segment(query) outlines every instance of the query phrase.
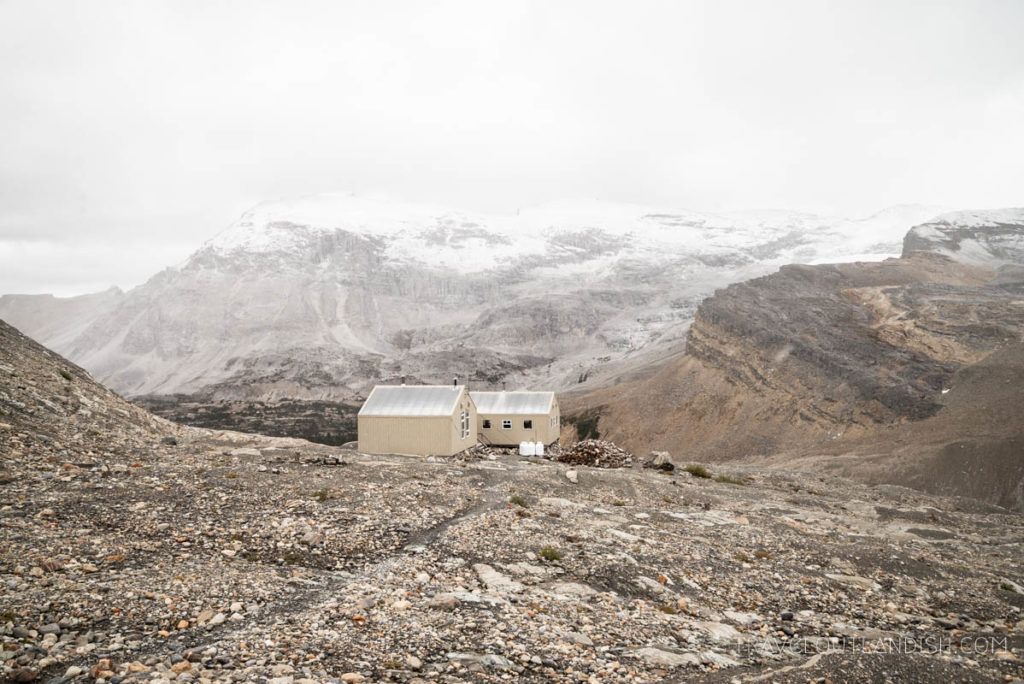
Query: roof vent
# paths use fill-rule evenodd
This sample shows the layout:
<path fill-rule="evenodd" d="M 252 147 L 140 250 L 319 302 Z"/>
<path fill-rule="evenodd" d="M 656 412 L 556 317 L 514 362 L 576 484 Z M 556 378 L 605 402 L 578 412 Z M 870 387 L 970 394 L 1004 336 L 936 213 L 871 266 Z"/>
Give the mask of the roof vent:
<path fill-rule="evenodd" d="M 453 379 L 453 387 L 457 387 L 458 385 L 458 378 L 456 377 L 454 378 Z"/>

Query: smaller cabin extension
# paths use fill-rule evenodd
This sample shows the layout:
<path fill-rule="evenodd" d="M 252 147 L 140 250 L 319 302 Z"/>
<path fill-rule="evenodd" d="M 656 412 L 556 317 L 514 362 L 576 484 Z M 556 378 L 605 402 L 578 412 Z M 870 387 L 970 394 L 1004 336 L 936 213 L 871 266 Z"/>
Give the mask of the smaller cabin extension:
<path fill-rule="evenodd" d="M 554 392 L 512 391 L 474 391 L 470 393 L 476 409 L 479 439 L 482 443 L 498 446 L 517 446 L 522 442 L 540 442 L 548 446 L 559 439 L 561 427 L 559 407 Z"/>

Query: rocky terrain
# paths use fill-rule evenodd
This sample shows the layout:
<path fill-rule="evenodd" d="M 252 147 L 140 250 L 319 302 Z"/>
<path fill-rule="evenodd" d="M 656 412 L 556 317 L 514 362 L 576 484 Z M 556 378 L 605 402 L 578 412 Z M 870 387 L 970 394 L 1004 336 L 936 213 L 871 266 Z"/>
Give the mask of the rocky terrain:
<path fill-rule="evenodd" d="M 84 367 L 109 386 L 129 397 L 154 396 L 153 406 L 177 418 L 191 410 L 167 408 L 172 401 L 206 405 L 223 401 L 275 402 L 280 399 L 357 403 L 374 382 L 407 376 L 410 382 L 448 382 L 455 375 L 480 387 L 565 387 L 598 383 L 643 358 L 658 357 L 683 339 L 699 301 L 718 287 L 767 273 L 784 264 L 896 255 L 906 229 L 939 213 L 939 209 L 919 206 L 895 207 L 859 221 L 780 211 L 711 214 L 602 203 L 555 204 L 504 215 L 490 215 L 344 195 L 327 195 L 260 204 L 195 252 L 186 262 L 163 271 L 138 288 L 65 299 L 10 295 L 0 296 L 0 317 Z M 225 410 L 226 420 L 246 413 Z"/>
<path fill-rule="evenodd" d="M 302 441 L 178 427 L 151 416 L 95 384 L 86 373 L 0 324 L 0 676 L 8 681 L 184 682 L 594 682 L 1021 681 L 1024 643 L 1024 517 L 968 499 L 931 496 L 900 487 L 859 485 L 841 479 L 744 468 L 702 467 L 659 453 L 649 467 L 595 468 L 582 464 L 620 453 L 598 441 L 574 452 L 575 465 L 484 452 L 451 460 L 372 456 Z"/>
<path fill-rule="evenodd" d="M 828 471 L 871 481 L 909 484 L 933 491 L 966 494 L 1024 510 L 1024 294 L 1024 210 L 954 213 L 914 228 L 907 235 L 902 258 L 871 263 L 784 267 L 774 274 L 727 287 L 701 303 L 683 352 L 635 372 L 635 377 L 613 386 L 563 399 L 563 412 L 603 436 L 634 449 L 671 448 L 701 460 L 737 460 Z"/>

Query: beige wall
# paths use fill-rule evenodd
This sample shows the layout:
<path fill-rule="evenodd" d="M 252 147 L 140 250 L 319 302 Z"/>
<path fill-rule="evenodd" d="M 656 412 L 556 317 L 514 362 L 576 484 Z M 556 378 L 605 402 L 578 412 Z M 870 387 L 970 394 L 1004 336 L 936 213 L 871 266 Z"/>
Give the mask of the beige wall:
<path fill-rule="evenodd" d="M 364 453 L 383 454 L 441 455 L 448 456 L 458 453 L 476 444 L 477 438 L 475 429 L 477 422 L 475 408 L 468 393 L 464 393 L 451 416 L 411 417 L 357 416 L 359 451 Z M 463 407 L 469 412 L 469 435 L 462 439 L 460 421 Z"/>
<path fill-rule="evenodd" d="M 517 414 L 513 415 L 491 414 L 478 414 L 477 419 L 480 441 L 485 444 L 517 446 L 524 441 L 541 442 L 546 445 L 558 441 L 560 434 L 560 413 L 557 401 L 554 401 L 550 414 Z M 501 428 L 503 419 L 512 419 L 512 429 L 505 429 Z M 524 429 L 523 420 L 533 420 L 533 429 Z M 492 426 L 486 430 L 483 426 L 484 419 L 489 419 Z"/>
<path fill-rule="evenodd" d="M 460 401 L 456 408 L 452 418 L 450 435 L 452 450 L 448 455 L 458 453 L 473 446 L 478 443 L 476 407 L 472 400 L 468 391 L 464 392 Z M 469 413 L 468 424 L 468 434 L 464 439 L 462 436 L 460 419 L 463 408 Z"/>

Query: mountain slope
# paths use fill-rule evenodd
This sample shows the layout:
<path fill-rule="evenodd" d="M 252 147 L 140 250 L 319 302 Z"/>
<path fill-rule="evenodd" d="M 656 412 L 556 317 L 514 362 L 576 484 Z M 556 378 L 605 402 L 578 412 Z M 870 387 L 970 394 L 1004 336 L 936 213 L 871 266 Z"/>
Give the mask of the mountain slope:
<path fill-rule="evenodd" d="M 636 449 L 659 448 L 705 460 L 751 459 L 764 463 L 818 465 L 873 481 L 910 482 L 921 488 L 975 495 L 1017 508 L 1024 506 L 1024 464 L 1011 457 L 1024 434 L 1024 419 L 1017 372 L 1024 318 L 1024 211 L 1012 210 L 992 214 L 952 214 L 908 232 L 903 258 L 877 263 L 785 267 L 775 274 L 725 288 L 703 302 L 688 335 L 685 353 L 648 369 L 641 378 L 563 400 L 563 413 L 595 421 L 601 435 Z M 962 457 L 972 462 L 957 470 L 949 465 Z M 971 479 L 950 474 L 973 471 Z"/>
<path fill-rule="evenodd" d="M 341 400 L 356 397 L 375 381 L 406 375 L 411 380 L 445 381 L 457 375 L 482 385 L 569 387 L 581 381 L 597 382 L 644 356 L 657 355 L 681 341 L 699 300 L 717 287 L 765 273 L 784 263 L 896 254 L 906 228 L 937 213 L 933 207 L 900 207 L 857 221 L 775 211 L 712 215 L 600 203 L 553 204 L 508 215 L 485 215 L 343 195 L 326 195 L 259 205 L 181 264 L 158 274 L 145 284 L 63 325 L 58 300 L 0 299 L 0 313 L 94 373 L 99 379 L 127 395 L 187 393 L 214 399 L 272 399 L 282 397 Z"/>
<path fill-rule="evenodd" d="M 141 446 L 152 447 L 162 437 L 176 434 L 180 428 L 165 420 L 151 415 L 95 382 L 86 372 L 25 336 L 0 319 L 0 450 L 6 459 L 28 462 L 35 460 L 75 462 L 102 458 L 115 454 L 130 454 Z"/>

